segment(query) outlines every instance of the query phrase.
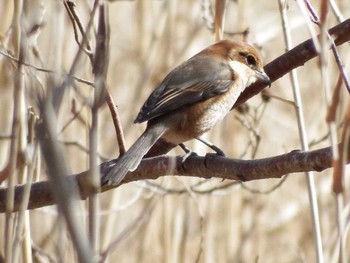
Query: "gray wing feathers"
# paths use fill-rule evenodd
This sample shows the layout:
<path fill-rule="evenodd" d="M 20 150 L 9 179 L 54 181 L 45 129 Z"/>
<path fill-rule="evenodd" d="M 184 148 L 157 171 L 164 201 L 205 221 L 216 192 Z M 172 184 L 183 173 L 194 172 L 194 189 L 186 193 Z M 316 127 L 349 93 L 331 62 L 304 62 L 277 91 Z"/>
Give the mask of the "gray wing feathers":
<path fill-rule="evenodd" d="M 190 104 L 213 97 L 226 91 L 231 85 L 233 80 L 233 76 L 230 68 L 225 65 L 225 64 L 207 57 L 196 58 L 196 61 L 192 58 L 169 73 L 163 81 L 151 94 L 141 109 L 134 123 L 138 123 L 152 119 Z"/>

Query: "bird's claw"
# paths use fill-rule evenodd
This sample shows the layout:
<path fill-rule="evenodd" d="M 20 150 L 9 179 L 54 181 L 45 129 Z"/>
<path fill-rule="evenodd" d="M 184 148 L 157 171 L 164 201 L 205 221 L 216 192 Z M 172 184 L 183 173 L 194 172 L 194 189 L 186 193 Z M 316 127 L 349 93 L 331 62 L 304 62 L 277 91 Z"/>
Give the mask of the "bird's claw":
<path fill-rule="evenodd" d="M 225 153 L 218 147 L 214 145 L 213 146 L 212 144 L 211 149 L 215 151 L 215 152 L 214 154 L 210 153 L 207 153 L 208 156 L 208 154 L 211 155 L 215 155 L 225 157 Z"/>
<path fill-rule="evenodd" d="M 192 151 L 190 151 L 185 154 L 181 156 L 181 162 L 183 163 L 190 157 L 198 156 L 198 154 Z"/>
<path fill-rule="evenodd" d="M 204 140 L 203 138 L 197 137 L 196 139 L 198 140 L 214 151 L 215 151 L 217 155 L 221 156 L 225 156 L 225 153 L 218 147 L 208 141 Z"/>
<path fill-rule="evenodd" d="M 186 160 L 190 157 L 195 157 L 199 155 L 191 150 L 187 151 L 189 152 L 185 152 L 187 153 L 181 156 L 181 161 L 182 169 L 185 170 L 185 166 L 184 165 Z"/>

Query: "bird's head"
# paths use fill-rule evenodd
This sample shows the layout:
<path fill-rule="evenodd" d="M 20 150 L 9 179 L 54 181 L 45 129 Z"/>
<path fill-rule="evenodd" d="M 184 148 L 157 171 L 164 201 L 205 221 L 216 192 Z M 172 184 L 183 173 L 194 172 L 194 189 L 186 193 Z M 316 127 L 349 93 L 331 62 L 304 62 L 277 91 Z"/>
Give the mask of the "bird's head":
<path fill-rule="evenodd" d="M 263 68 L 262 58 L 256 49 L 252 46 L 245 42 L 236 41 L 230 40 L 222 40 L 209 47 L 201 52 L 203 54 L 208 55 L 216 59 L 220 60 L 231 68 L 235 78 L 236 76 L 243 81 L 246 87 L 255 82 L 260 81 L 270 86 L 271 84 L 271 80 L 265 72 Z"/>

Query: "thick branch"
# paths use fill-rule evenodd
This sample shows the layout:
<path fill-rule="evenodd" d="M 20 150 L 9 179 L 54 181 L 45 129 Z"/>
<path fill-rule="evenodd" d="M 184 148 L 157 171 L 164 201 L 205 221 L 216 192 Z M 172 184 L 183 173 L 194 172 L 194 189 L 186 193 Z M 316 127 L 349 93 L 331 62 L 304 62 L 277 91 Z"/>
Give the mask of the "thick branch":
<path fill-rule="evenodd" d="M 148 179 L 156 179 L 162 176 L 171 175 L 188 176 L 192 176 L 204 178 L 214 178 L 212 177 L 234 180 L 246 181 L 273 178 L 281 178 L 284 174 L 309 171 L 322 171 L 332 166 L 332 157 L 331 148 L 324 148 L 318 150 L 306 152 L 296 151 L 274 157 L 255 160 L 243 160 L 231 159 L 223 157 L 214 157 L 206 160 L 205 157 L 194 157 L 188 158 L 184 164 L 181 163 L 181 157 L 167 156 L 160 156 L 143 160 L 137 170 L 127 175 L 121 184 Z M 32 209 L 55 204 L 48 180 L 47 181 L 33 183 L 32 185 L 28 209 Z M 89 189 L 87 181 L 88 171 L 71 176 L 72 180 L 77 180 L 81 199 L 85 199 L 89 194 L 83 189 Z M 15 188 L 15 210 L 17 210 L 23 194 L 24 186 L 20 185 Z M 116 160 L 111 160 L 100 165 L 101 175 L 104 175 L 114 164 Z M 5 212 L 5 199 L 6 189 L 0 189 L 0 212 Z M 101 190 L 103 192 L 109 190 L 114 187 L 108 186 L 103 186 Z"/>

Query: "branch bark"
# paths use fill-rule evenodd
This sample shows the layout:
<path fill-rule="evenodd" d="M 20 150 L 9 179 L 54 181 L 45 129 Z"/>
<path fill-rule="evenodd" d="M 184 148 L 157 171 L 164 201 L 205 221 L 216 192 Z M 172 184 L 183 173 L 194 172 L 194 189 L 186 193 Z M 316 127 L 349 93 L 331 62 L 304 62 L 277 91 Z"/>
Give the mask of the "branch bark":
<path fill-rule="evenodd" d="M 239 160 L 220 157 L 212 158 L 205 160 L 205 157 L 196 157 L 188 158 L 184 164 L 181 163 L 181 157 L 164 156 L 160 156 L 143 160 L 137 170 L 127 175 L 121 184 L 139 180 L 154 179 L 167 175 L 193 176 L 205 178 L 210 178 L 214 177 L 235 180 L 245 181 L 272 178 L 281 178 L 284 174 L 309 171 L 321 171 L 326 169 L 332 167 L 332 155 L 331 148 L 325 148 L 307 152 L 295 151 L 278 156 L 256 160 Z M 265 70 L 273 82 L 287 73 L 291 70 L 302 65 L 309 60 L 315 57 L 317 53 L 311 40 L 307 40 L 265 66 Z M 32 183 L 28 209 L 32 209 L 55 204 L 55 201 L 48 181 Z M 350 18 L 342 23 L 332 28 L 329 32 L 334 39 L 335 45 L 341 45 L 350 39 Z M 77 181 L 81 199 L 85 199 L 88 195 L 86 179 L 90 171 L 86 171 L 79 174 L 69 176 L 72 182 Z M 261 91 L 266 86 L 259 84 L 254 84 L 243 93 L 234 107 L 238 106 Z M 14 211 L 17 211 L 23 195 L 24 185 L 18 185 L 15 189 Z M 111 160 L 100 164 L 101 175 L 107 172 L 115 164 L 115 160 Z M 5 212 L 6 188 L 0 189 L 0 213 Z M 114 187 L 109 186 L 105 186 L 100 190 L 103 192 L 109 190 Z"/>

